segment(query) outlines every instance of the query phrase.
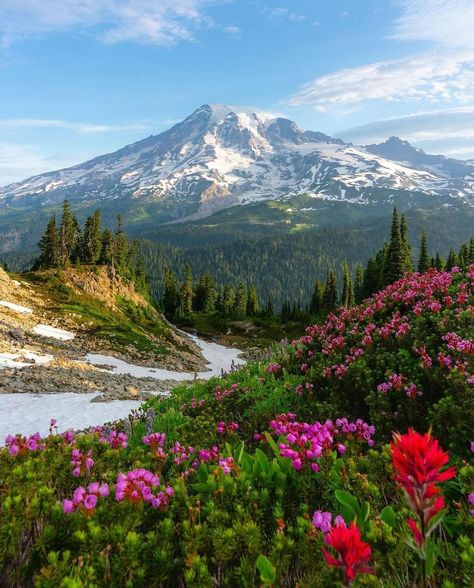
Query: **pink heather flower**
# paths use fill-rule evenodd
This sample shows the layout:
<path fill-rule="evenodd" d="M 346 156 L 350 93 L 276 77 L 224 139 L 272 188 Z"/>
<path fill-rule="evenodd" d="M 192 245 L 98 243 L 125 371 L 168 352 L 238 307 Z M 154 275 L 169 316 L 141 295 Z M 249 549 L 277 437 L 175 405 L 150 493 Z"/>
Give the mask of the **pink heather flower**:
<path fill-rule="evenodd" d="M 160 491 L 155 494 L 153 493 L 160 485 L 160 478 L 150 471 L 142 468 L 130 471 L 126 474 L 122 473 L 118 474 L 117 482 L 115 488 L 115 498 L 117 502 L 126 501 L 133 503 L 145 502 L 149 504 L 154 508 L 163 508 L 167 506 L 170 498 L 174 492 L 173 488 L 167 487 L 164 491 Z"/>
<path fill-rule="evenodd" d="M 87 510 L 91 510 L 94 509 L 97 503 L 97 496 L 93 494 L 89 494 L 85 497 L 84 502 L 84 506 Z"/>
<path fill-rule="evenodd" d="M 474 493 L 470 493 L 468 496 L 468 501 L 471 506 L 474 506 Z M 474 516 L 474 509 L 471 509 L 470 512 L 471 516 Z"/>
<path fill-rule="evenodd" d="M 68 499 L 65 499 L 63 502 L 63 512 L 69 514 L 75 511 L 75 505 L 73 501 Z"/>
<path fill-rule="evenodd" d="M 54 427 L 56 425 L 57 421 L 57 419 L 51 419 L 50 423 L 50 427 Z"/>
<path fill-rule="evenodd" d="M 38 432 L 28 437 L 17 435 L 18 436 L 8 435 L 5 440 L 8 451 L 11 456 L 23 455 L 29 452 L 34 452 L 38 450 L 42 450 L 46 447 L 41 441 L 41 437 Z"/>

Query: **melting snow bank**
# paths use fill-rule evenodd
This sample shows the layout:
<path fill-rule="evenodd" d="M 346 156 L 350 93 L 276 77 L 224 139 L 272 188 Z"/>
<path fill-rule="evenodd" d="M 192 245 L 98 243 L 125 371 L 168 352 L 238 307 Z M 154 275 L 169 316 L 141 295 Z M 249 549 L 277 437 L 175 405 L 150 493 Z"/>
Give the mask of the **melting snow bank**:
<path fill-rule="evenodd" d="M 133 409 L 137 409 L 142 402 L 136 401 L 120 400 L 103 403 L 90 403 L 91 399 L 97 396 L 97 393 L 83 394 L 66 393 L 42 395 L 25 393 L 21 394 L 0 394 L 0 445 L 3 445 L 6 435 L 20 432 L 24 435 L 32 434 L 38 431 L 43 437 L 48 434 L 51 418 L 57 419 L 58 432 L 62 432 L 71 429 L 81 429 L 126 417 Z"/>
<path fill-rule="evenodd" d="M 194 379 L 194 372 L 179 372 L 157 368 L 152 368 L 130 364 L 114 357 L 97 354 L 87 354 L 85 359 L 94 365 L 105 365 L 113 367 L 112 372 L 116 374 L 127 374 L 139 378 L 143 378 L 147 377 L 162 380 L 168 380 L 184 381 Z M 241 351 L 237 349 L 225 347 L 215 343 L 207 342 L 195 336 L 189 336 L 201 350 L 203 355 L 208 363 L 208 371 L 201 372 L 197 372 L 196 377 L 204 379 L 208 379 L 214 376 L 221 374 L 221 370 L 228 371 L 233 366 L 241 365 L 245 362 L 239 358 Z"/>
<path fill-rule="evenodd" d="M 34 311 L 32 309 L 27 307 L 15 304 L 4 300 L 0 300 L 0 306 L 5 307 L 13 311 L 24 314 L 30 314 Z"/>
<path fill-rule="evenodd" d="M 32 352 L 24 351 L 24 350 L 17 354 L 7 353 L 0 353 L 0 369 L 5 368 L 22 368 L 30 366 L 34 364 L 37 365 L 44 365 L 48 364 L 53 360 L 53 356 L 49 355 L 39 355 Z M 27 360 L 25 361 L 16 361 L 19 359 Z"/>
<path fill-rule="evenodd" d="M 74 333 L 61 329 L 42 324 L 38 324 L 33 328 L 33 332 L 41 336 L 53 338 L 61 340 L 71 340 L 75 337 Z"/>

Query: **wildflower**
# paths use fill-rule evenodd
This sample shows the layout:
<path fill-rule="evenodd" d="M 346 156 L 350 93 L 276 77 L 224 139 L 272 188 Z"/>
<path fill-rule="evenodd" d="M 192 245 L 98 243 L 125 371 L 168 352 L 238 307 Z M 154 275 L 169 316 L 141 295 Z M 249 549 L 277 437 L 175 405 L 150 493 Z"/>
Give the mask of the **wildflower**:
<path fill-rule="evenodd" d="M 27 437 L 20 435 L 12 436 L 14 435 L 8 435 L 5 440 L 8 451 L 11 456 L 23 455 L 29 452 L 33 452 L 44 449 L 45 445 L 41 441 L 41 437 L 38 432 Z"/>
<path fill-rule="evenodd" d="M 80 449 L 72 449 L 70 462 L 73 469 L 72 473 L 74 477 L 78 477 L 82 475 L 88 475 L 91 469 L 94 464 L 94 460 L 92 458 L 92 452 L 90 449 L 87 453 L 83 453 Z"/>
<path fill-rule="evenodd" d="M 70 514 L 78 510 L 82 511 L 86 516 L 90 516 L 94 510 L 97 504 L 99 498 L 109 496 L 109 489 L 108 484 L 104 483 L 93 482 L 88 485 L 87 489 L 81 486 L 74 491 L 72 499 L 65 499 L 63 502 L 63 513 Z"/>
<path fill-rule="evenodd" d="M 362 541 L 360 531 L 357 525 L 353 522 L 348 528 L 341 525 L 334 526 L 326 536 L 326 543 L 334 549 L 338 554 L 338 558 L 334 557 L 330 552 L 323 548 L 325 559 L 328 566 L 342 568 L 344 572 L 346 581 L 351 584 L 359 573 L 371 573 L 373 569 L 366 565 L 370 560 L 371 556 L 371 549 L 370 545 Z"/>
<path fill-rule="evenodd" d="M 409 429 L 408 433 L 404 435 L 395 434 L 391 445 L 392 463 L 396 473 L 395 479 L 404 491 L 410 506 L 418 520 L 408 519 L 408 524 L 412 531 L 416 543 L 421 549 L 437 524 L 432 522 L 434 517 L 444 508 L 444 500 L 436 483 L 447 481 L 455 476 L 456 470 L 454 466 L 441 471 L 449 460 L 449 454 L 441 449 L 437 440 L 432 437 L 430 433 L 422 435 L 417 433 L 413 429 Z"/>
<path fill-rule="evenodd" d="M 164 491 L 155 492 L 160 485 L 160 478 L 150 471 L 142 468 L 127 472 L 126 474 L 119 472 L 115 489 L 115 498 L 117 502 L 126 501 L 133 503 L 145 502 L 149 504 L 154 508 L 163 508 L 167 506 L 170 498 L 174 493 L 173 487 L 167 486 Z"/>

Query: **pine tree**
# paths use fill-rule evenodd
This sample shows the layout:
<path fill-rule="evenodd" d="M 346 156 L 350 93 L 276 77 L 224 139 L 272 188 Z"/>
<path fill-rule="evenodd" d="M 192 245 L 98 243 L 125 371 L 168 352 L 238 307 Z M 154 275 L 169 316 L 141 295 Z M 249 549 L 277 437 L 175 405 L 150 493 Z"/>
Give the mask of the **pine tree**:
<path fill-rule="evenodd" d="M 235 303 L 235 294 L 233 289 L 230 284 L 225 284 L 223 292 L 223 312 L 225 316 L 231 316 Z"/>
<path fill-rule="evenodd" d="M 235 316 L 240 319 L 244 318 L 246 314 L 247 306 L 247 289 L 245 284 L 243 281 L 239 281 L 236 289 L 235 296 L 235 305 L 234 303 Z"/>
<path fill-rule="evenodd" d="M 65 266 L 71 261 L 75 261 L 77 254 L 77 250 L 80 238 L 80 232 L 76 217 L 72 213 L 69 203 L 66 199 L 63 204 L 63 210 L 60 228 L 59 229 L 59 262 L 61 266 Z"/>
<path fill-rule="evenodd" d="M 470 240 L 468 252 L 468 262 L 469 264 L 473 264 L 474 262 L 474 238 L 471 238 Z"/>
<path fill-rule="evenodd" d="M 412 255 L 411 246 L 409 242 L 408 233 L 408 226 L 404 215 L 402 214 L 400 224 L 400 234 L 402 250 L 403 265 L 403 269 L 404 273 L 411 273 L 413 270 Z"/>
<path fill-rule="evenodd" d="M 386 263 L 384 270 L 384 285 L 390 284 L 401 278 L 404 272 L 404 267 L 405 263 L 400 231 L 397 208 L 394 208 L 392 220 L 391 233 L 391 238 L 388 246 Z"/>
<path fill-rule="evenodd" d="M 343 265 L 343 286 L 341 295 L 340 304 L 345 307 L 348 308 L 354 305 L 354 294 L 351 275 L 350 276 L 349 266 L 346 260 Z"/>
<path fill-rule="evenodd" d="M 164 291 L 162 301 L 162 305 L 166 316 L 171 319 L 175 316 L 177 310 L 178 302 L 177 279 L 175 274 L 171 268 L 165 268 L 164 275 Z"/>
<path fill-rule="evenodd" d="M 59 262 L 59 241 L 58 232 L 56 224 L 56 218 L 53 214 L 48 223 L 45 232 L 38 244 L 41 253 L 35 264 L 34 269 L 45 269 L 57 267 Z"/>
<path fill-rule="evenodd" d="M 438 252 L 436 254 L 434 267 L 438 270 L 440 271 L 444 270 L 445 264 L 444 259 L 440 256 Z"/>
<path fill-rule="evenodd" d="M 355 301 L 358 305 L 363 299 L 364 275 L 364 269 L 362 265 L 358 264 L 356 268 L 355 276 L 354 289 L 354 293 Z"/>
<path fill-rule="evenodd" d="M 449 271 L 454 267 L 458 266 L 458 259 L 456 254 L 454 250 L 452 249 L 451 248 L 446 262 L 446 267 L 444 268 L 448 271 Z"/>
<path fill-rule="evenodd" d="M 94 264 L 98 262 L 102 251 L 102 241 L 101 216 L 100 211 L 97 210 L 94 214 L 88 217 L 85 223 L 82 238 L 80 257 L 81 261 Z"/>
<path fill-rule="evenodd" d="M 247 305 L 246 314 L 253 317 L 259 315 L 261 311 L 261 306 L 256 287 L 252 282 L 248 287 L 247 296 Z"/>
<path fill-rule="evenodd" d="M 428 253 L 426 233 L 423 229 L 420 243 L 420 247 L 418 264 L 417 268 L 418 272 L 422 273 L 428 270 L 430 266 L 430 261 Z"/>
<path fill-rule="evenodd" d="M 128 275 L 128 243 L 125 235 L 122 216 L 119 214 L 117 217 L 117 226 L 114 238 L 114 250 L 115 266 L 118 272 L 124 275 Z"/>
<path fill-rule="evenodd" d="M 322 283 L 318 280 L 316 280 L 315 283 L 311 300 L 309 309 L 311 314 L 318 315 L 322 311 L 323 307 L 323 301 L 324 287 Z"/>
<path fill-rule="evenodd" d="M 109 229 L 105 229 L 102 234 L 102 241 L 101 252 L 99 260 L 99 263 L 103 265 L 109 265 L 114 267 L 114 238 L 112 233 Z"/>
<path fill-rule="evenodd" d="M 192 270 L 190 265 L 186 265 L 184 272 L 184 280 L 179 291 L 178 297 L 178 301 L 177 316 L 181 318 L 187 317 L 192 313 L 194 293 L 193 292 L 193 285 Z"/>
<path fill-rule="evenodd" d="M 211 312 L 215 310 L 217 294 L 214 280 L 209 272 L 205 272 L 200 276 L 197 284 L 195 290 L 194 309 L 198 312 Z"/>
<path fill-rule="evenodd" d="M 326 312 L 332 312 L 336 308 L 338 296 L 337 293 L 337 287 L 336 278 L 334 272 L 330 271 L 328 273 L 323 296 L 323 307 Z"/>

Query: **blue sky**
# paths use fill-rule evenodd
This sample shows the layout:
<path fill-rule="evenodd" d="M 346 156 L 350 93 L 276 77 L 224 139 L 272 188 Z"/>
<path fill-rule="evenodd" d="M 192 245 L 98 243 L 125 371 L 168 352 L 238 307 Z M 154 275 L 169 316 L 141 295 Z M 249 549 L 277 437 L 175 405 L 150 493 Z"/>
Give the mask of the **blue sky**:
<path fill-rule="evenodd" d="M 37 173 L 71 165 L 166 129 L 204 103 L 221 103 L 251 106 L 283 114 L 306 128 L 322 131 L 361 144 L 379 141 L 396 134 L 429 151 L 461 158 L 474 158 L 474 0 L 31 0 L 0 0 L 0 186 Z"/>

